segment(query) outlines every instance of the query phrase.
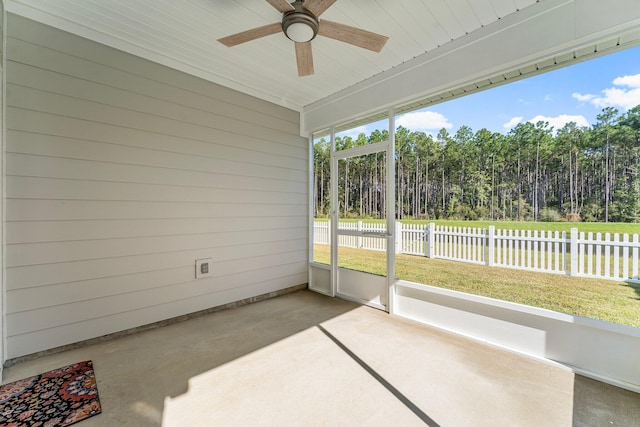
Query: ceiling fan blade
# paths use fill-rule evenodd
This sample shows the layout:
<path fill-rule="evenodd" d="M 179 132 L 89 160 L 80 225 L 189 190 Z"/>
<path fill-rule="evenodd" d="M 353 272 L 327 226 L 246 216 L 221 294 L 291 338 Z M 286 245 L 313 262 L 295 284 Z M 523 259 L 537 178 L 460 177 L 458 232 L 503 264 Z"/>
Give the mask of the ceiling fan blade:
<path fill-rule="evenodd" d="M 388 39 L 388 37 L 347 25 L 325 20 L 321 20 L 319 25 L 318 34 L 330 38 L 347 43 L 376 52 L 380 52 L 384 46 Z"/>
<path fill-rule="evenodd" d="M 296 42 L 295 45 L 296 56 L 298 72 L 299 77 L 308 76 L 314 74 L 313 60 L 311 42 L 306 42 L 302 43 Z"/>
<path fill-rule="evenodd" d="M 295 10 L 293 6 L 286 0 L 268 0 L 266 1 L 270 4 L 281 13 L 284 13 L 288 11 L 292 11 Z"/>
<path fill-rule="evenodd" d="M 331 6 L 337 1 L 335 0 L 306 0 L 304 3 L 304 8 L 311 12 L 317 17 L 323 13 Z"/>
<path fill-rule="evenodd" d="M 281 23 L 276 23 L 274 24 L 270 24 L 242 32 L 219 39 L 218 41 L 228 47 L 231 47 L 266 36 L 278 33 L 282 31 Z"/>

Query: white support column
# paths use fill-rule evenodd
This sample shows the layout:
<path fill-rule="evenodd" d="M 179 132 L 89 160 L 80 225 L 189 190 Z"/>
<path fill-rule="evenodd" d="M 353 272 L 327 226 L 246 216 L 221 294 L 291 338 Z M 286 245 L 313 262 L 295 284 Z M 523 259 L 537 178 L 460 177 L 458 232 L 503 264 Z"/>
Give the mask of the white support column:
<path fill-rule="evenodd" d="M 396 213 L 395 207 L 396 203 L 395 186 L 395 109 L 391 107 L 388 111 L 389 123 L 389 144 L 387 148 L 386 159 L 386 193 L 387 231 L 389 235 L 387 242 L 387 266 L 388 296 L 387 311 L 392 315 L 395 310 L 394 304 L 395 298 L 395 263 L 396 253 L 393 246 L 397 239 L 395 223 Z"/>
<path fill-rule="evenodd" d="M 329 231 L 330 235 L 331 263 L 331 296 L 335 296 L 337 291 L 338 271 L 338 238 L 337 234 L 338 220 L 338 188 L 337 184 L 338 180 L 338 162 L 335 155 L 336 146 L 335 139 L 335 126 L 330 129 L 330 176 L 331 183 L 330 206 L 330 227 Z"/>
<path fill-rule="evenodd" d="M 313 285 L 312 271 L 310 264 L 314 259 L 314 247 L 315 227 L 314 206 L 315 204 L 313 187 L 314 179 L 313 156 L 314 151 L 313 144 L 313 133 L 308 136 L 309 143 L 308 150 L 308 165 L 309 169 L 308 178 L 308 189 L 309 193 L 308 202 L 308 212 L 307 210 L 309 232 L 308 235 L 308 251 L 307 284 L 310 289 Z"/>

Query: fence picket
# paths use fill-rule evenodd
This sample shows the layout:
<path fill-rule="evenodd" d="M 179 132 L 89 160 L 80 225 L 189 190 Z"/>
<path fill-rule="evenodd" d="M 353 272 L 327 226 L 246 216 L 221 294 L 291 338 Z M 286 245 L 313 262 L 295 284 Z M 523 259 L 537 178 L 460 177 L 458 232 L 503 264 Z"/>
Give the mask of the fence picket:
<path fill-rule="evenodd" d="M 495 262 L 496 260 L 496 265 L 504 265 L 502 255 L 503 252 L 502 247 L 503 240 L 502 242 L 502 230 L 498 229 L 495 230 L 496 246 L 496 254 Z"/>
<path fill-rule="evenodd" d="M 558 232 L 556 231 L 554 234 L 555 241 L 553 244 L 553 253 L 555 254 L 554 265 L 554 270 L 558 271 L 559 269 L 560 271 L 560 243 L 559 241 L 560 237 Z"/>
<path fill-rule="evenodd" d="M 614 245 L 612 245 L 613 254 L 614 268 L 613 277 L 619 277 L 619 247 L 617 244 L 619 240 L 619 235 L 618 233 L 614 233 L 613 239 Z"/>
<path fill-rule="evenodd" d="M 549 232 L 541 231 L 540 253 L 541 255 L 541 270 L 545 271 L 550 269 L 549 260 L 547 256 L 549 252 L 549 243 L 548 238 Z"/>
<path fill-rule="evenodd" d="M 512 238 L 512 231 L 514 230 L 508 230 L 508 241 L 507 239 L 509 251 L 508 249 L 509 255 L 509 266 L 513 266 L 513 252 L 514 252 L 513 248 L 513 244 L 514 242 Z"/>
<path fill-rule="evenodd" d="M 501 242 L 501 264 L 504 266 L 508 265 L 508 255 L 507 238 L 506 240 L 507 234 L 507 230 L 500 230 Z"/>
<path fill-rule="evenodd" d="M 605 233 L 605 241 L 604 248 L 605 254 L 604 261 L 605 259 L 604 270 L 604 274 L 606 277 L 610 277 L 611 264 L 610 261 L 610 251 L 611 247 L 609 243 L 610 243 L 610 233 Z"/>
<path fill-rule="evenodd" d="M 623 266 L 622 274 L 622 278 L 627 278 L 629 275 L 629 249 L 628 245 L 629 241 L 629 235 L 625 233 L 623 236 L 622 256 Z"/>
<path fill-rule="evenodd" d="M 546 259 L 545 258 L 545 245 L 546 243 L 544 239 L 545 239 L 545 231 L 541 230 L 538 242 L 539 246 L 539 267 L 538 267 L 541 271 L 545 271 L 546 267 L 545 266 Z"/>
<path fill-rule="evenodd" d="M 456 255 L 456 245 L 458 233 L 458 227 L 451 227 L 450 230 L 450 258 L 451 258 L 455 259 Z"/>
<path fill-rule="evenodd" d="M 512 230 L 503 230 L 503 256 L 504 260 L 503 264 L 507 266 L 509 265 L 509 253 L 508 244 L 509 242 L 507 238 L 509 233 Z"/>
<path fill-rule="evenodd" d="M 463 244 L 461 252 L 462 254 L 461 258 L 466 259 L 471 259 L 469 251 L 467 228 L 463 226 L 462 232 L 463 230 L 463 236 L 462 241 L 463 239 Z"/>
<path fill-rule="evenodd" d="M 546 244 L 547 256 L 547 270 L 550 272 L 554 271 L 553 264 L 553 253 L 554 255 L 553 248 L 553 232 L 551 231 L 547 231 L 547 239 L 548 239 Z"/>
<path fill-rule="evenodd" d="M 567 257 L 567 243 L 566 245 L 567 238 L 566 231 L 562 231 L 562 237 L 563 243 L 561 246 L 562 255 L 563 263 L 562 261 L 563 267 L 563 271 L 566 272 L 570 271 L 570 266 L 567 265 L 568 262 Z"/>
<path fill-rule="evenodd" d="M 596 274 L 597 276 L 601 276 L 602 268 L 601 270 L 602 258 L 602 248 L 599 242 L 596 246 L 595 256 L 596 258 Z M 596 241 L 600 242 L 602 239 L 601 233 L 598 232 L 596 235 Z"/>
<path fill-rule="evenodd" d="M 470 235 L 469 240 L 469 251 L 471 259 L 474 262 L 478 262 L 478 253 L 477 238 L 476 229 L 472 228 L 469 228 Z"/>
<path fill-rule="evenodd" d="M 520 253 L 520 264 L 519 264 L 521 268 L 526 268 L 526 243 L 524 239 L 525 237 L 525 230 L 520 230 L 519 233 L 519 240 L 518 245 Z"/>
<path fill-rule="evenodd" d="M 579 237 L 579 242 L 578 247 L 579 255 L 578 253 L 579 261 L 578 274 L 583 275 L 581 274 L 585 274 L 584 266 L 585 256 L 585 246 L 586 246 L 583 242 L 585 238 L 585 234 L 584 232 L 580 232 Z"/>
<path fill-rule="evenodd" d="M 469 248 L 469 241 L 468 236 L 467 227 L 463 227 L 462 230 L 463 235 L 462 238 L 462 245 L 461 252 L 460 250 L 462 260 L 468 260 L 472 257 L 470 257 Z"/>
<path fill-rule="evenodd" d="M 533 248 L 534 264 L 533 268 L 538 270 L 539 266 L 539 256 L 540 258 L 538 246 L 539 242 L 538 230 L 534 230 L 533 233 L 534 238 L 533 243 Z"/>

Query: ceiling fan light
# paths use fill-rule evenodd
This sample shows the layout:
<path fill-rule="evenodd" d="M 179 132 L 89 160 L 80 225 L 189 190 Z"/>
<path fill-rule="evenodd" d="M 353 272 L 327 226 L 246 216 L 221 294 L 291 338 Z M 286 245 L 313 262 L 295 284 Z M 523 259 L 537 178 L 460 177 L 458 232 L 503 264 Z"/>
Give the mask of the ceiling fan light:
<path fill-rule="evenodd" d="M 293 22 L 285 29 L 285 33 L 290 40 L 297 42 L 307 42 L 313 39 L 316 35 L 314 30 L 308 23 L 304 22 Z"/>
<path fill-rule="evenodd" d="M 292 4 L 296 9 L 295 11 L 284 13 L 282 21 L 282 29 L 285 35 L 292 41 L 302 43 L 308 42 L 314 39 L 318 33 L 319 23 L 317 18 L 303 8 L 301 0 Z"/>

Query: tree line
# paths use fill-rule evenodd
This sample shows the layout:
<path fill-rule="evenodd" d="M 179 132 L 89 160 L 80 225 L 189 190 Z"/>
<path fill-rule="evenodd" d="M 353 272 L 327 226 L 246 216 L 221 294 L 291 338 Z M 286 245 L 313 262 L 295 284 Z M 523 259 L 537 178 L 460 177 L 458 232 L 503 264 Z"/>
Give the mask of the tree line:
<path fill-rule="evenodd" d="M 467 126 L 462 126 L 452 135 L 443 127 L 436 136 L 399 127 L 395 132 L 396 182 L 396 215 L 398 219 L 424 219 L 552 221 L 567 220 L 573 221 L 640 222 L 640 104 L 623 114 L 611 106 L 603 109 L 591 127 L 580 127 L 572 122 L 556 131 L 548 122 L 520 123 L 505 134 L 490 131 L 485 128 L 475 132 Z M 379 153 L 340 161 L 338 171 L 340 217 L 380 218 L 386 195 L 384 154 Z M 316 217 L 328 216 L 330 203 L 330 142 L 323 138 L 314 143 L 314 213 Z M 388 140 L 388 130 L 375 130 L 368 136 L 362 133 L 356 138 L 336 137 L 336 149 L 341 150 Z"/>

